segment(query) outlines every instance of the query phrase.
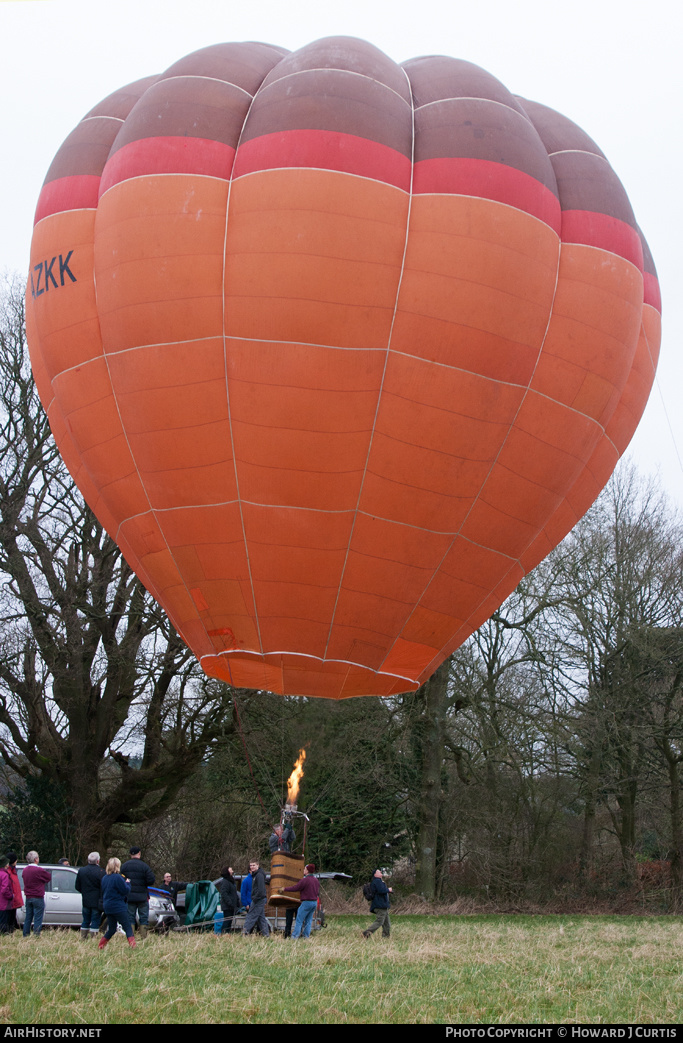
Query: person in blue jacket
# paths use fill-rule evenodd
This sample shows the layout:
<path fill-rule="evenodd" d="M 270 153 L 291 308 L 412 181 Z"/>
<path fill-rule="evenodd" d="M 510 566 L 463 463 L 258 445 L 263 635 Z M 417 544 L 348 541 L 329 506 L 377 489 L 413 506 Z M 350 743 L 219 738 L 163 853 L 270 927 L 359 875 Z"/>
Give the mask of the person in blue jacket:
<path fill-rule="evenodd" d="M 128 897 L 131 887 L 130 883 L 121 873 L 121 861 L 117 858 L 111 858 L 107 864 L 106 872 L 101 881 L 101 887 L 103 899 L 103 908 L 108 920 L 108 929 L 99 943 L 98 949 L 103 949 L 116 932 L 118 922 L 122 926 L 126 934 L 129 946 L 133 949 L 136 945 L 128 906 Z"/>
<path fill-rule="evenodd" d="M 252 876 L 250 871 L 242 880 L 240 892 L 240 897 L 241 905 L 248 910 L 251 904 L 252 890 Z"/>

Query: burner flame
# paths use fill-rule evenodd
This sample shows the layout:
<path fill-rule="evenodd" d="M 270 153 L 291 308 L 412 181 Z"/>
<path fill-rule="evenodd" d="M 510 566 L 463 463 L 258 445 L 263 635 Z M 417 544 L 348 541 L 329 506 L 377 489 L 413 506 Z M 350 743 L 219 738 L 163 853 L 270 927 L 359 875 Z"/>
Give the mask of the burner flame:
<path fill-rule="evenodd" d="M 288 792 L 287 797 L 287 803 L 292 806 L 297 804 L 300 783 L 304 773 L 303 764 L 306 757 L 306 753 L 305 749 L 301 749 L 292 772 L 288 780 L 287 785 Z"/>

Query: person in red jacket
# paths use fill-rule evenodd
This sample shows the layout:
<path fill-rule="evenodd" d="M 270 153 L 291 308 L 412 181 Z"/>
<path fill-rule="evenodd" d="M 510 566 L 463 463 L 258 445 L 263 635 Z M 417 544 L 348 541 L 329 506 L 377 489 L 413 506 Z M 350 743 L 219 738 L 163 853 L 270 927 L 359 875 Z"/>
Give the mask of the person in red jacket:
<path fill-rule="evenodd" d="M 45 908 L 45 902 L 44 898 L 46 885 L 51 879 L 51 872 L 38 866 L 39 858 L 37 851 L 29 851 L 26 859 L 28 864 L 23 871 L 23 884 L 26 912 L 23 928 L 23 937 L 29 937 L 32 925 L 34 934 L 38 936 L 41 932 Z"/>
<path fill-rule="evenodd" d="M 303 932 L 303 938 L 310 938 L 313 916 L 317 907 L 320 888 L 319 880 L 314 876 L 315 864 L 307 864 L 304 870 L 304 876 L 297 884 L 284 888 L 284 891 L 300 891 L 301 902 L 297 913 L 293 931 L 291 936 L 293 940 L 299 938 Z"/>
<path fill-rule="evenodd" d="M 14 899 L 14 895 L 11 878 L 8 868 L 8 860 L 4 857 L 0 857 L 0 934 L 10 933 L 9 920 L 12 908 L 12 903 Z"/>
<path fill-rule="evenodd" d="M 16 915 L 16 911 L 22 907 L 24 903 L 20 881 L 18 876 L 17 865 L 17 856 L 15 852 L 8 852 L 7 857 L 8 861 L 7 870 L 10 876 L 12 882 L 14 894 L 14 899 L 12 908 L 9 912 L 8 921 L 9 933 L 13 933 L 17 928 Z"/>

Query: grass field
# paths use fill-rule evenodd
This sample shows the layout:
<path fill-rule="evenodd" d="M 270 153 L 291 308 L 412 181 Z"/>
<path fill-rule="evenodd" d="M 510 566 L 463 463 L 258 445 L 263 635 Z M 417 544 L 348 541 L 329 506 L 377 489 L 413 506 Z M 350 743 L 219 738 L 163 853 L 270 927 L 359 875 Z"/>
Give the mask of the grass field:
<path fill-rule="evenodd" d="M 677 917 L 553 916 L 404 916 L 393 917 L 391 938 L 364 940 L 360 933 L 370 917 L 336 916 L 308 942 L 290 942 L 279 936 L 270 939 L 178 934 L 149 938 L 132 951 L 119 936 L 102 953 L 93 942 L 82 942 L 77 932 L 44 932 L 39 939 L 0 936 L 0 1021 L 17 1024 L 346 1023 L 680 1023 L 683 1019 L 683 920 Z"/>

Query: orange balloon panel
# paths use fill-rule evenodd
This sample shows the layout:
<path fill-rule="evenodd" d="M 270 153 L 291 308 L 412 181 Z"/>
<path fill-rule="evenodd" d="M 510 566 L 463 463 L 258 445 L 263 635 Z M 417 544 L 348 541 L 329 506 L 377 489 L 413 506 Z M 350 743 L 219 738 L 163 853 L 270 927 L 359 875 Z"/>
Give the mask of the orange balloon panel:
<path fill-rule="evenodd" d="M 209 674 L 241 686 L 307 696 L 389 695 L 416 687 L 486 618 L 589 508 L 630 440 L 650 392 L 658 350 L 660 304 L 655 269 L 621 184 L 597 146 L 573 123 L 543 106 L 516 98 L 493 76 L 466 62 L 446 57 L 420 58 L 399 66 L 367 42 L 334 37 L 291 52 L 261 43 L 221 44 L 191 54 L 158 75 L 121 89 L 90 111 L 57 153 L 38 201 L 27 299 L 29 340 L 37 384 L 60 449 L 85 498 Z"/>

